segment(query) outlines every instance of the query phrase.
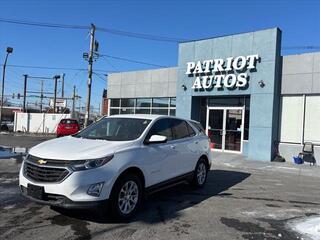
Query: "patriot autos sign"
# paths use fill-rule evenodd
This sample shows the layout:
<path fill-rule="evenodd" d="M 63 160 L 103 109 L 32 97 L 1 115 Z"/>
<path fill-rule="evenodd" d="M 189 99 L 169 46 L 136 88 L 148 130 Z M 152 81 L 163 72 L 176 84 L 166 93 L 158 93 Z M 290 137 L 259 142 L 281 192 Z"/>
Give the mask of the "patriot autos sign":
<path fill-rule="evenodd" d="M 192 62 L 187 62 L 187 69 L 185 73 L 186 74 L 191 77 L 195 77 L 192 87 L 192 89 L 204 89 L 206 90 L 214 88 L 218 89 L 223 87 L 230 88 L 245 88 L 248 84 L 248 71 L 256 70 L 256 65 L 259 59 L 259 54 L 244 56 L 233 57 L 229 57 L 225 59 L 211 59 L 202 61 Z"/>

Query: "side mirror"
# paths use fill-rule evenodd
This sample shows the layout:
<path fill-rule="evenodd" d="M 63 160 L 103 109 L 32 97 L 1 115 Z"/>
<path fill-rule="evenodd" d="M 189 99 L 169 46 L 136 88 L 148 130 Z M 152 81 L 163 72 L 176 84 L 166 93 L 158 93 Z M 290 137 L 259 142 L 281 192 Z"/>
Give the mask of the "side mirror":
<path fill-rule="evenodd" d="M 147 141 L 146 139 L 146 144 L 152 144 L 159 143 L 163 143 L 167 142 L 167 138 L 166 136 L 158 135 L 152 135 Z"/>

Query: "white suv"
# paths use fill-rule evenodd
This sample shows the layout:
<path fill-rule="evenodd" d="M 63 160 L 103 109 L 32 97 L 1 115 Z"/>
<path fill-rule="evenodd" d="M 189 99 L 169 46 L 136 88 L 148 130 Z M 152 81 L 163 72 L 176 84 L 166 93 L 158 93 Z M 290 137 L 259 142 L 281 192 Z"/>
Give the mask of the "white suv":
<path fill-rule="evenodd" d="M 118 116 L 105 117 L 75 135 L 46 141 L 30 149 L 29 154 L 23 162 L 20 172 L 19 183 L 23 195 L 37 202 L 67 208 L 93 207 L 102 204 L 108 203 L 109 209 L 116 217 L 124 219 L 130 217 L 134 214 L 141 203 L 145 194 L 149 194 L 163 188 L 187 181 L 191 183 L 196 187 L 201 187 L 205 184 L 208 171 L 211 165 L 211 153 L 208 139 L 199 123 L 191 120 L 185 120 L 173 117 L 150 115 L 116 115 Z"/>

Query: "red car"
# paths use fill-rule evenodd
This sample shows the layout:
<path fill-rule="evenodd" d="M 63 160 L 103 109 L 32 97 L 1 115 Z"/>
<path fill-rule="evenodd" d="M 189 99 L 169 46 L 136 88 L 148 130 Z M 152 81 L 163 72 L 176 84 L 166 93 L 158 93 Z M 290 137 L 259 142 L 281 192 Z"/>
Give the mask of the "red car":
<path fill-rule="evenodd" d="M 62 119 L 58 125 L 56 133 L 58 137 L 75 134 L 76 133 L 80 130 L 80 126 L 77 120 L 75 119 Z"/>

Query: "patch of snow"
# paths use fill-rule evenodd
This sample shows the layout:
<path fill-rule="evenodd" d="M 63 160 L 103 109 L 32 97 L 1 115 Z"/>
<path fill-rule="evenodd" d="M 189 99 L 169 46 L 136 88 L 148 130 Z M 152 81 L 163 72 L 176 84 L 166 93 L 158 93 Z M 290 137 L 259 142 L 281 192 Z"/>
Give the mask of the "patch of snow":
<path fill-rule="evenodd" d="M 226 164 L 226 166 L 234 168 L 235 166 L 229 163 L 224 163 L 225 166 Z"/>
<path fill-rule="evenodd" d="M 280 166 L 276 168 L 281 169 L 294 170 L 299 170 L 299 169 L 291 167 L 288 167 Z"/>
<path fill-rule="evenodd" d="M 309 237 L 314 240 L 320 240 L 320 217 L 314 217 L 310 218 L 306 218 L 302 221 L 297 222 L 292 226 L 293 230 L 294 230 L 300 233 Z"/>
<path fill-rule="evenodd" d="M 15 203 L 14 205 L 10 205 L 6 206 L 2 209 L 7 210 L 14 208 L 15 207 Z"/>

